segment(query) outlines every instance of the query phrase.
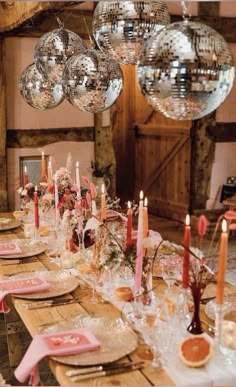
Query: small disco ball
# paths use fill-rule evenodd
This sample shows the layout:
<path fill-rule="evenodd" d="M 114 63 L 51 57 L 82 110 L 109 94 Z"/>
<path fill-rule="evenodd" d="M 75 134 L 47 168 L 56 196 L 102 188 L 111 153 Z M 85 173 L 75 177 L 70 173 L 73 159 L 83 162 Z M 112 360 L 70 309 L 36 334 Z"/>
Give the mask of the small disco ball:
<path fill-rule="evenodd" d="M 118 63 L 98 50 L 92 49 L 73 57 L 67 62 L 63 77 L 63 85 L 65 96 L 72 105 L 83 111 L 94 113 L 100 112 L 105 110 L 112 106 L 122 91 L 123 83 L 123 76 L 122 71 Z"/>
<path fill-rule="evenodd" d="M 229 93 L 232 87 L 235 73 L 233 60 L 231 52 L 222 36 L 211 28 L 201 23 L 186 21 L 171 24 L 167 28 L 162 30 L 154 37 L 150 39 L 147 45 L 142 52 L 138 66 L 138 78 L 141 89 L 148 102 L 152 105 L 155 110 L 159 110 L 167 117 L 178 120 L 187 120 L 198 119 L 208 114 L 216 109 L 225 99 Z"/>
<path fill-rule="evenodd" d="M 78 35 L 71 31 L 61 28 L 59 28 L 45 34 L 40 38 L 35 48 L 35 61 L 37 68 L 42 75 L 49 80 L 56 83 L 60 83 L 62 79 L 62 75 L 65 67 L 66 61 L 73 55 L 78 54 L 86 50 L 83 44 L 82 40 Z"/>
<path fill-rule="evenodd" d="M 56 84 L 45 79 L 44 79 L 37 69 L 34 63 L 28 66 L 22 73 L 19 83 L 21 94 L 26 102 L 34 108 L 42 110 L 50 109 L 54 108 L 60 104 L 64 99 L 64 95 L 62 85 Z"/>
<path fill-rule="evenodd" d="M 100 49 L 119 63 L 128 64 L 136 64 L 140 55 L 140 51 L 145 44 L 146 40 L 165 26 L 170 23 L 170 18 L 167 7 L 164 1 L 160 0 L 154 1 L 99 1 L 95 9 L 92 26 L 94 37 Z"/>

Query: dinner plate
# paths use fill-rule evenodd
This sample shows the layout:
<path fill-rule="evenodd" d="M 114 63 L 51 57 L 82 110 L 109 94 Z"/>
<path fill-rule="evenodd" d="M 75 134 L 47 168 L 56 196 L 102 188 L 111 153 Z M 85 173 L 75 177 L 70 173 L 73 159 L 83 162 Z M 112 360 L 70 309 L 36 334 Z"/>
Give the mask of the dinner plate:
<path fill-rule="evenodd" d="M 236 298 L 235 294 L 231 294 L 233 295 L 225 295 L 224 299 L 225 315 L 234 314 L 235 317 L 236 315 L 235 316 L 236 309 Z M 215 320 L 215 307 L 216 305 L 215 300 L 212 300 L 206 304 L 205 308 L 205 312 L 207 316 L 213 320 Z"/>
<path fill-rule="evenodd" d="M 20 226 L 21 224 L 18 220 L 10 218 L 6 218 L 0 217 L 0 231 L 4 231 L 16 228 Z"/>
<path fill-rule="evenodd" d="M 113 362 L 127 355 L 132 352 L 137 348 L 138 342 L 137 337 L 133 330 L 120 319 L 113 320 L 101 317 L 81 316 L 81 315 L 69 321 L 67 321 L 47 327 L 43 332 L 52 333 L 59 331 L 76 328 L 81 328 L 85 327 L 91 331 L 101 343 L 101 347 L 97 350 L 68 356 L 53 357 L 53 359 L 62 364 L 82 366 L 102 364 Z"/>
<path fill-rule="evenodd" d="M 15 243 L 20 247 L 21 251 L 21 253 L 13 254 L 1 255 L 0 253 L 0 258 L 3 259 L 14 259 L 25 258 L 40 254 L 44 252 L 48 245 L 44 243 L 39 241 L 40 242 L 33 242 L 29 240 L 19 239 L 15 239 L 17 240 L 1 240 L 1 243 L 5 243 L 7 244 L 11 243 Z"/>
<path fill-rule="evenodd" d="M 23 278 L 32 277 L 32 275 L 39 276 L 43 278 L 50 283 L 51 287 L 49 291 L 43 292 L 20 294 L 14 296 L 26 299 L 36 299 L 34 300 L 42 299 L 46 299 L 60 296 L 64 295 L 73 291 L 78 287 L 79 283 L 79 279 L 76 277 L 65 271 L 49 271 L 43 270 L 45 271 L 28 272 L 17 274 L 11 278 Z"/>

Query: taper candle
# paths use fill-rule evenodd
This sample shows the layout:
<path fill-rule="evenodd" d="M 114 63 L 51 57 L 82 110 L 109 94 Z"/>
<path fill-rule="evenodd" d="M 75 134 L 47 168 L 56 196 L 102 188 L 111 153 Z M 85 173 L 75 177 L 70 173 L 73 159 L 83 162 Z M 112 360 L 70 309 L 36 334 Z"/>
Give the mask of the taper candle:
<path fill-rule="evenodd" d="M 78 188 L 77 195 L 77 201 L 80 197 L 81 199 L 81 191 L 80 176 L 79 165 L 79 161 L 77 161 L 76 164 L 76 184 Z"/>
<path fill-rule="evenodd" d="M 147 198 L 144 199 L 143 216 L 143 236 L 145 239 L 148 235 L 149 228 L 148 221 L 148 202 Z"/>
<path fill-rule="evenodd" d="M 190 253 L 189 255 L 190 241 L 191 233 L 190 220 L 190 216 L 188 215 L 186 215 L 185 227 L 184 240 L 184 244 L 186 247 L 184 250 L 183 264 L 182 279 L 182 287 L 185 289 L 189 287 L 189 261 Z"/>
<path fill-rule="evenodd" d="M 220 244 L 219 256 L 218 265 L 217 284 L 216 293 L 216 304 L 221 305 L 225 304 L 224 303 L 224 294 L 225 278 L 226 266 L 227 262 L 228 244 L 227 222 L 224 218 L 223 218 L 222 225 L 222 230 Z"/>
<path fill-rule="evenodd" d="M 52 167 L 51 156 L 49 159 L 48 166 L 47 171 L 48 169 L 47 173 L 48 172 L 47 174 L 48 178 L 48 183 L 51 183 L 52 182 L 52 178 L 53 174 Z"/>
<path fill-rule="evenodd" d="M 142 270 L 143 260 L 143 191 L 140 191 L 139 209 L 138 218 L 137 242 L 136 245 L 136 252 L 135 273 L 135 292 L 137 292 L 138 293 L 141 289 Z"/>
<path fill-rule="evenodd" d="M 105 186 L 106 185 L 102 184 L 101 189 L 101 216 L 100 215 L 101 221 L 102 221 L 106 219 L 106 201 Z"/>
<path fill-rule="evenodd" d="M 127 229 L 126 246 L 127 248 L 131 246 L 132 244 L 132 219 L 133 213 L 131 207 L 131 203 L 132 202 L 128 201 L 127 219 Z"/>
<path fill-rule="evenodd" d="M 55 216 L 56 226 L 58 226 L 59 222 L 59 217 L 60 219 L 58 206 L 59 202 L 58 189 L 57 179 L 58 181 L 57 173 L 57 171 L 54 176 L 54 187 L 55 203 Z"/>
<path fill-rule="evenodd" d="M 24 168 L 23 181 L 24 186 L 29 183 L 28 174 L 26 165 Z"/>
<path fill-rule="evenodd" d="M 41 176 L 42 180 L 46 179 L 44 178 L 47 177 L 46 166 L 46 162 L 44 153 L 42 150 L 41 159 Z"/>
<path fill-rule="evenodd" d="M 37 186 L 35 187 L 34 196 L 34 212 L 35 228 L 38 229 L 39 229 L 39 214 L 38 201 L 38 197 Z"/>

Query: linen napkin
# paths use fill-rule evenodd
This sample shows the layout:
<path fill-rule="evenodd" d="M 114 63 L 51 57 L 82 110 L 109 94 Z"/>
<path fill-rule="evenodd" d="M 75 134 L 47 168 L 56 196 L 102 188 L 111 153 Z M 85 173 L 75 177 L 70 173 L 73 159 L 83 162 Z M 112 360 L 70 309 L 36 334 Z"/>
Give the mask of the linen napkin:
<path fill-rule="evenodd" d="M 21 362 L 14 372 L 16 379 L 22 383 L 24 383 L 27 378 L 30 377 L 29 384 L 36 385 L 39 383 L 39 377 L 38 364 L 40 360 L 47 356 L 71 355 L 93 350 L 100 348 L 101 344 L 93 334 L 93 333 L 86 328 L 78 328 L 80 329 L 75 329 L 53 333 L 40 334 L 35 336 L 32 341 Z"/>
<path fill-rule="evenodd" d="M 22 294 L 29 293 L 46 291 L 50 290 L 51 285 L 44 279 L 39 277 L 34 276 L 36 277 L 27 278 L 9 279 L 0 281 L 0 312 L 7 313 L 11 310 L 10 309 L 4 301 L 4 297 L 8 294 Z"/>
<path fill-rule="evenodd" d="M 7 255 L 20 254 L 22 251 L 18 245 L 14 242 L 10 242 L 8 243 L 0 243 L 0 256 L 3 255 Z"/>

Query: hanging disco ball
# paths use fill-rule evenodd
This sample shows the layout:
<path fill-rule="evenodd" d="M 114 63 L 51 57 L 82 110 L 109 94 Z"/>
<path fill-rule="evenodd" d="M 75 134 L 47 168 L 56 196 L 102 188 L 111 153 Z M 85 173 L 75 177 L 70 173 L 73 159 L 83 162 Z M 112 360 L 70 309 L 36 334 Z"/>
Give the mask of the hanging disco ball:
<path fill-rule="evenodd" d="M 60 83 L 62 79 L 62 75 L 65 67 L 66 61 L 73 55 L 78 54 L 86 50 L 83 44 L 82 40 L 78 35 L 71 31 L 61 28 L 59 28 L 45 34 L 40 38 L 36 46 L 35 51 L 35 61 L 37 68 L 42 75 L 49 80 L 56 83 Z"/>
<path fill-rule="evenodd" d="M 28 66 L 22 73 L 19 83 L 21 94 L 27 103 L 34 108 L 42 110 L 50 109 L 54 108 L 60 104 L 64 99 L 64 95 L 62 85 L 56 84 L 44 79 L 37 69 L 34 63 Z"/>
<path fill-rule="evenodd" d="M 147 45 L 142 52 L 138 66 L 138 78 L 141 89 L 148 102 L 152 105 L 155 110 L 158 110 L 168 117 L 173 119 L 180 120 L 198 119 L 208 114 L 216 109 L 225 99 L 231 90 L 233 83 L 235 70 L 232 55 L 227 44 L 221 35 L 211 28 L 201 23 L 186 21 L 171 24 L 167 28 L 162 30 L 154 37 L 150 39 Z"/>
<path fill-rule="evenodd" d="M 100 112 L 105 110 L 112 106 L 122 91 L 123 83 L 123 75 L 119 64 L 98 50 L 92 49 L 71 58 L 67 63 L 63 77 L 63 85 L 65 96 L 72 105 L 83 111 L 94 113 Z"/>
<path fill-rule="evenodd" d="M 154 1 L 99 1 L 95 9 L 92 26 L 94 37 L 100 49 L 112 58 L 120 63 L 127 64 L 136 64 L 141 50 L 145 44 L 146 40 L 166 25 L 170 23 L 170 18 L 167 7 L 164 1 L 160 0 Z"/>

